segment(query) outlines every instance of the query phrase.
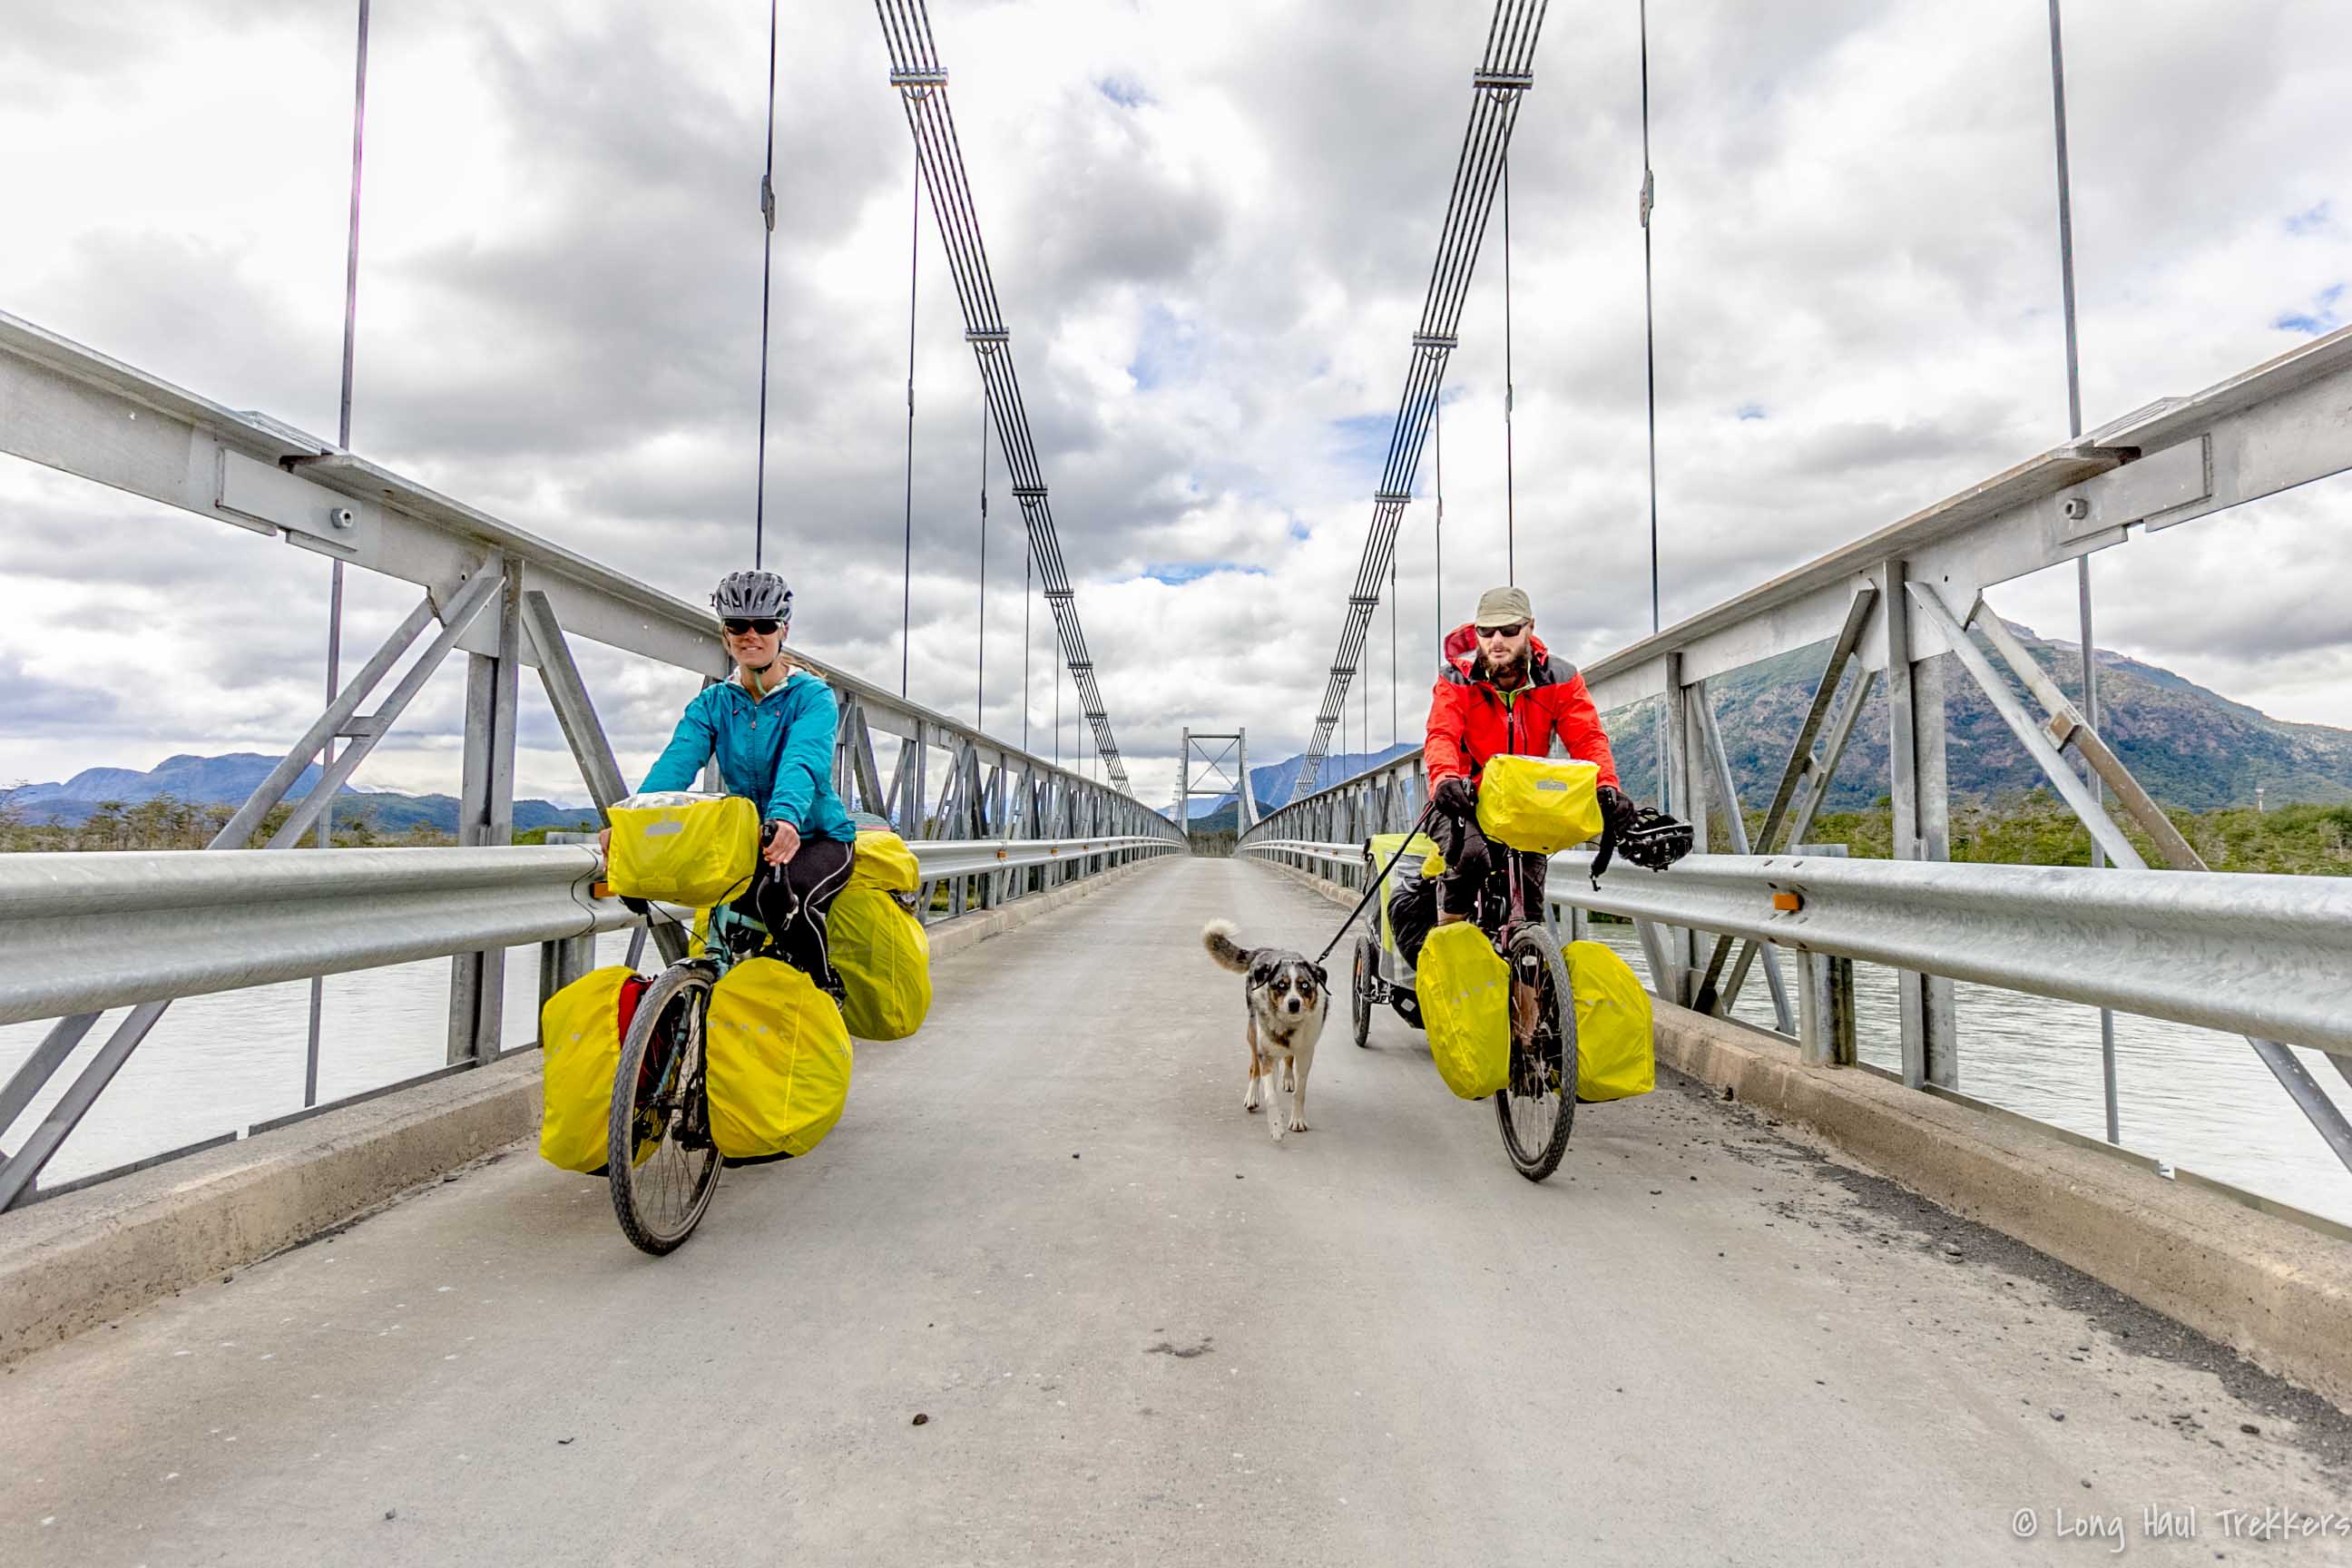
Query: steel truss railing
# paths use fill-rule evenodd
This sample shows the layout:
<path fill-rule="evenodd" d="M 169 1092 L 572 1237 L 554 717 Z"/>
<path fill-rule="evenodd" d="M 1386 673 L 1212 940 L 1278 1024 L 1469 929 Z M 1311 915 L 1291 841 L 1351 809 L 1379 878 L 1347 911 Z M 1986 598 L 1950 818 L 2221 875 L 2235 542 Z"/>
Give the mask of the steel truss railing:
<path fill-rule="evenodd" d="M 948 96 L 948 74 L 938 59 L 924 0 L 876 0 L 891 62 L 890 83 L 899 93 L 953 279 L 970 343 L 975 354 L 988 410 L 1006 458 L 1044 594 L 1053 612 L 1064 665 L 1069 670 L 1107 776 L 1125 793 L 1130 784 L 1106 713 L 1059 543 L 1045 483 L 1013 364 L 1012 347 L 987 259 Z"/>
<path fill-rule="evenodd" d="M 1473 102 L 1396 420 L 1389 445 L 1370 526 L 1318 716 L 1299 773 L 1299 789 L 1314 789 L 1364 650 L 1372 615 L 1390 579 L 1391 562 L 1451 353 L 1457 346 L 1459 323 L 1523 95 L 1533 87 L 1533 58 L 1549 0 L 1497 0 L 1483 59 L 1473 78 Z"/>
<path fill-rule="evenodd" d="M 2072 761 L 2080 758 L 2170 868 L 2204 871 L 2192 848 L 1986 600 L 1986 591 L 2027 574 L 2352 468 L 2352 328 L 2328 335 L 2190 397 L 2164 399 L 1584 668 L 1587 681 L 1604 713 L 1654 701 L 1663 707 L 1662 795 L 1706 845 L 1717 824 L 1738 865 L 1802 845 L 1865 704 L 1881 680 L 1889 690 L 1889 785 L 1897 868 L 1961 897 L 1985 866 L 1950 866 L 1944 694 L 1954 665 L 1976 684 L 2120 871 L 2099 875 L 2129 879 L 2147 863 Z M 1792 1000 L 1754 925 L 1721 922 L 1721 906 L 1669 901 L 1631 909 L 1662 996 L 1701 1010 L 1727 1014 L 1760 953 L 1784 1033 L 1824 998 L 1822 975 L 1811 970 Z M 1826 645 L 1830 655 L 1752 842 L 1708 693 L 1708 679 L 1783 653 Z M 1428 796 L 1417 752 L 1269 813 L 1240 843 L 1240 853 L 1303 855 L 1297 845 L 1346 846 L 1360 858 L 1364 837 L 1408 826 Z M 1900 978 L 1903 1078 L 1911 1087 L 1958 1088 L 1959 1048 L 1951 986 L 1955 976 L 2033 992 L 2037 984 L 1960 967 L 1933 942 L 1909 942 L 1890 935 Z M 2250 1021 L 2273 973 L 2261 952 L 2265 899 L 2332 900 L 2331 882 L 2284 879 L 2305 893 L 2278 892 L 2279 878 L 2147 877 L 2148 899 L 2210 901 L 2247 949 L 2233 986 Z M 2340 1159 L 2352 1168 L 2352 1125 L 2277 1034 L 2243 1024 L 2253 1050 Z M 2290 950 L 2347 995 L 2341 931 L 2333 953 Z M 2095 934 L 2102 963 L 2124 963 L 2132 938 L 2120 930 Z M 2352 1060 L 2336 1037 L 2329 1060 L 2350 1081 Z M 2147 1005 L 2082 994 L 2099 1005 L 2147 1013 Z M 1638 877 L 1618 873 L 1602 890 L 1618 898 Z M 1669 875 L 1658 889 L 1694 885 Z"/>
<path fill-rule="evenodd" d="M 533 666 L 599 811 L 627 793 L 567 639 L 580 636 L 717 680 L 730 671 L 707 609 L 688 605 L 258 415 L 236 413 L 0 312 L 0 451 L 419 585 L 424 595 L 210 844 L 211 852 L 244 848 L 331 737 L 348 743 L 268 841 L 271 850 L 294 847 L 454 650 L 467 654 L 466 732 L 457 837 L 469 849 L 509 842 L 520 670 Z M 1013 853 L 973 870 L 946 859 L 921 892 L 952 915 L 1060 883 L 1102 858 L 1054 853 L 1050 845 L 1147 839 L 1181 847 L 1176 825 L 1130 797 L 795 651 L 793 659 L 828 681 L 840 709 L 833 773 L 850 805 L 889 820 L 916 844 L 986 842 Z M 104 1041 L 59 1104 L 72 1110 L 0 1159 L 0 1206 L 22 1197 L 56 1145 L 162 1018 L 169 999 L 142 1000 Z M 505 946 L 461 937 L 437 950 L 454 955 L 447 1058 L 453 1066 L 492 1060 L 500 1052 Z M 0 1092 L 0 1138 L 99 1021 L 87 1010 L 60 1018 Z M 671 958 L 683 949 L 667 924 L 654 937 Z M 899 741 L 886 783 L 878 743 Z"/>
<path fill-rule="evenodd" d="M 586 942 L 599 932 L 647 925 L 614 899 L 595 896 L 603 862 L 593 847 L 554 847 L 348 849 L 325 854 L 184 851 L 0 856 L 0 1025 L 63 1016 L 93 1020 L 110 1008 L 131 1006 L 134 1017 L 180 998 L 530 943 L 542 945 L 541 999 L 593 964 Z M 1181 850 L 1179 842 L 1159 836 L 1031 840 L 921 841 L 913 847 L 926 882 L 917 912 L 947 920 L 947 900 L 927 894 L 942 883 L 992 881 L 998 903 L 1058 880 Z M 0 1165 L 0 1209 L 30 1200 L 37 1175 L 99 1098 L 131 1051 L 110 1044 Z M 43 1047 L 0 1089 L 0 1132 L 25 1112 L 81 1037 L 77 1032 L 60 1051 Z M 664 911 L 650 922 L 656 935 L 674 934 L 687 911 Z"/>
<path fill-rule="evenodd" d="M 1801 952 L 1914 969 L 1929 963 L 1954 979 L 2298 1045 L 2352 1058 L 2352 879 L 2233 873 L 2195 878 L 2137 876 L 2126 870 L 1972 864 L 1942 866 L 1821 856 L 1693 855 L 1664 873 L 1613 871 L 1592 886 L 1590 852 L 1554 856 L 1546 897 L 1559 915 L 1572 910 L 1726 933 Z M 1314 871 L 1325 879 L 1362 884 L 1363 843 L 1255 839 L 1243 851 Z"/>

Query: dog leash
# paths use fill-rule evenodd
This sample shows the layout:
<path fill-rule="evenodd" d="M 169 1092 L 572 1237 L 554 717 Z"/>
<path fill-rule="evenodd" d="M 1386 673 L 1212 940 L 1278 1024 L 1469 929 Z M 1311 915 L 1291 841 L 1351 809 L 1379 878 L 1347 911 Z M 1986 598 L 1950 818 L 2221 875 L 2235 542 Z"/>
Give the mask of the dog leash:
<path fill-rule="evenodd" d="M 1381 888 L 1390 873 L 1411 847 L 1412 839 L 1419 835 L 1434 809 L 1434 802 L 1426 805 L 1404 836 L 1404 841 L 1389 862 L 1370 882 L 1363 898 L 1355 907 L 1315 961 L 1319 967 Z"/>

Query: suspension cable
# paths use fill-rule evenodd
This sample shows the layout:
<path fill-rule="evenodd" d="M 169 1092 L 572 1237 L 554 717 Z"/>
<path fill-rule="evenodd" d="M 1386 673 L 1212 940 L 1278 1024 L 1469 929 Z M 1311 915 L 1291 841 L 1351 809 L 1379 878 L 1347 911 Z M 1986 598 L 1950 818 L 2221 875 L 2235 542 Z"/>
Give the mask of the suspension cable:
<path fill-rule="evenodd" d="M 1131 788 L 1103 701 L 1057 534 L 1033 431 L 1024 405 L 1010 341 L 990 268 L 949 100 L 948 75 L 936 49 L 925 0 L 877 0 L 877 13 L 890 59 L 889 83 L 900 98 L 971 346 L 974 350 L 1014 497 L 1022 510 L 1038 585 L 1054 621 L 1061 668 L 1066 669 L 1108 784 L 1126 794 Z"/>
<path fill-rule="evenodd" d="M 1031 681 L 1031 658 L 1034 643 L 1031 626 L 1031 614 L 1033 593 L 1034 551 L 1024 547 L 1023 703 L 1023 750 L 1025 754 L 1030 751 Z"/>
<path fill-rule="evenodd" d="M 913 166 L 910 232 L 908 347 L 906 397 L 908 415 L 906 450 L 905 541 L 902 571 L 902 653 L 901 698 L 908 697 L 911 619 L 911 496 L 915 424 L 914 389 L 921 183 L 920 153 L 917 153 Z"/>
<path fill-rule="evenodd" d="M 986 619 L 987 616 L 987 568 L 989 423 L 985 400 L 983 396 L 981 425 L 980 548 L 979 629 L 976 668 L 977 689 L 975 716 L 975 730 L 984 730 Z"/>
<path fill-rule="evenodd" d="M 1656 451 L 1656 409 L 1654 356 L 1654 327 L 1652 273 L 1652 216 L 1655 194 L 1650 148 L 1649 87 L 1646 32 L 1646 0 L 1641 0 L 1641 89 L 1643 173 L 1639 212 L 1643 248 L 1645 331 L 1645 374 L 1647 403 L 1651 577 L 1654 636 L 1661 630 Z"/>
<path fill-rule="evenodd" d="M 350 216 L 347 256 L 346 300 L 341 373 L 338 446 L 349 452 L 353 384 L 366 68 L 370 0 L 359 0 L 358 8 Z M 325 679 L 326 698 L 331 708 L 341 690 L 340 661 L 345 583 L 344 562 L 339 558 L 331 562 Z M 304 1108 L 316 1103 L 323 1009 L 323 977 L 311 977 L 307 1037 Z M 332 796 L 319 816 L 317 832 L 320 847 L 331 847 L 333 826 Z M 331 767 L 337 758 L 333 737 L 330 735 L 320 754 L 322 768 Z"/>
<path fill-rule="evenodd" d="M 761 356 L 757 456 L 755 465 L 755 527 L 754 570 L 760 569 L 763 563 L 764 507 L 764 471 L 769 381 L 771 292 L 776 204 L 772 181 L 776 88 L 777 29 L 777 4 L 772 0 L 768 108 L 765 156 L 766 161 L 761 184 L 761 208 L 764 226 L 761 334 Z"/>
<path fill-rule="evenodd" d="M 1403 390 L 1355 584 L 1302 767 L 1298 794 L 1315 789 L 1328 745 L 1360 665 L 1371 617 L 1395 550 L 1402 520 L 1432 426 L 1435 404 L 1495 198 L 1503 159 L 1525 94 L 1533 87 L 1534 53 L 1549 0 L 1497 0 L 1484 57 L 1472 78 L 1473 101 Z"/>
<path fill-rule="evenodd" d="M 1433 412 L 1435 442 L 1435 479 L 1433 546 L 1433 618 L 1442 663 L 1445 631 L 1443 589 L 1443 560 L 1442 544 L 1444 512 L 1442 420 L 1443 399 L 1442 391 Z"/>
<path fill-rule="evenodd" d="M 1515 383 L 1512 363 L 1511 230 L 1509 159 L 1507 147 L 1503 155 L 1501 170 L 1501 201 L 1503 226 L 1503 281 L 1506 363 L 1507 583 L 1515 584 L 1515 450 L 1513 440 Z"/>

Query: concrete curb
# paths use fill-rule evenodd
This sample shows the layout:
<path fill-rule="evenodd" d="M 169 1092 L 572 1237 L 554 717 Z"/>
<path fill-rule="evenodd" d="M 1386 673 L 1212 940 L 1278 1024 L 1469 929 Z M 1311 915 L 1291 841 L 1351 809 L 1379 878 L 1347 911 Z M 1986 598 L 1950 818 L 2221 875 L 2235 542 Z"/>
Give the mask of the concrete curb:
<path fill-rule="evenodd" d="M 1964 1217 L 2004 1233 L 2236 1351 L 2264 1369 L 2352 1408 L 2352 1247 L 2292 1221 L 2181 1184 L 2041 1131 L 1853 1069 L 1805 1068 L 1793 1046 L 1741 1025 L 1657 1003 L 1657 1059 L 1755 1106 L 1801 1122 L 1846 1157 Z"/>
<path fill-rule="evenodd" d="M 540 1058 L 535 1051 L 194 1155 L 0 1216 L 0 1365 L 200 1281 L 262 1259 L 352 1220 L 465 1163 L 536 1136 L 541 1106 Z M 1162 855 L 930 929 L 931 957 L 950 956 L 1171 858 Z"/>
<path fill-rule="evenodd" d="M 1865 1071 L 1803 1067 L 1794 1046 L 1750 1026 L 1655 1002 L 1657 1060 L 1753 1106 L 1802 1125 L 1845 1162 L 1893 1181 L 1964 1218 L 2000 1231 L 2240 1352 L 2263 1369 L 2352 1409 L 2352 1246 L 2289 1220 L 2161 1176 L 2034 1127 L 1906 1088 Z M 1343 907 L 1359 898 L 1309 874 L 1278 865 L 1273 868 Z"/>
<path fill-rule="evenodd" d="M 281 1251 L 458 1166 L 535 1132 L 541 1100 L 539 1059 L 532 1052 L 35 1205 L 0 1222 L 0 1363 L 16 1359 L 212 1276 Z"/>

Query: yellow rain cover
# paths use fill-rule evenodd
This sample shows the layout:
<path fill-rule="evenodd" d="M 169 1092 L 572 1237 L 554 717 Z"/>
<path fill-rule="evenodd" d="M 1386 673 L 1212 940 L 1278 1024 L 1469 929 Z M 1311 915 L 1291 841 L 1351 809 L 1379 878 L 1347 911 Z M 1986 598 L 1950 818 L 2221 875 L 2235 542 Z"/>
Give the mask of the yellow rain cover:
<path fill-rule="evenodd" d="M 853 863 L 845 891 L 864 888 L 877 889 L 887 893 L 914 894 L 922 879 L 915 854 L 899 835 L 888 828 L 861 828 L 856 835 Z"/>
<path fill-rule="evenodd" d="M 1649 1093 L 1654 1086 L 1654 1044 L 1651 997 L 1628 964 L 1611 949 L 1596 941 L 1571 942 L 1565 952 L 1575 998 L 1578 1040 L 1578 1098 L 1586 1101 L 1605 1101 Z"/>
<path fill-rule="evenodd" d="M 1426 941 L 1416 966 L 1416 993 L 1433 1058 L 1442 1078 L 1455 1095 L 1467 1100 L 1489 1097 L 1503 1089 L 1508 1076 L 1508 967 L 1483 931 L 1469 921 L 1439 926 Z"/>
<path fill-rule="evenodd" d="M 707 1082 L 712 1135 L 722 1155 L 740 1159 L 809 1152 L 827 1135 L 842 1114 L 850 1083 L 852 1058 L 849 1037 L 834 1001 L 800 971 L 776 959 L 751 958 L 736 964 L 715 985 L 710 997 L 707 1047 Z"/>
<path fill-rule="evenodd" d="M 731 901 L 748 889 L 757 867 L 760 826 L 757 806 L 742 796 L 700 796 L 678 792 L 630 798 L 614 806 L 608 814 L 612 835 L 607 878 L 614 894 L 703 909 Z"/>
<path fill-rule="evenodd" d="M 895 1041 L 914 1034 L 922 1025 L 932 999 L 927 934 L 919 920 L 884 890 L 852 884 L 840 894 L 832 908 L 828 926 L 828 957 L 846 993 L 841 1013 L 850 1035 L 867 1041 Z"/>
<path fill-rule="evenodd" d="M 559 990 L 543 1005 L 541 1020 L 543 1081 L 543 1111 L 541 1142 L 541 1157 L 563 1169 L 593 1174 L 607 1163 L 610 1104 L 620 1049 L 618 1005 L 622 984 L 635 973 L 623 963 L 597 969 Z"/>
<path fill-rule="evenodd" d="M 1388 903 L 1400 879 L 1414 877 L 1413 856 L 1423 856 L 1424 877 L 1427 859 L 1438 859 L 1442 869 L 1442 860 L 1433 841 L 1423 835 L 1413 835 L 1411 848 L 1406 850 L 1406 835 L 1391 833 L 1373 835 L 1368 842 L 1374 871 L 1389 865 L 1392 858 L 1397 859 L 1396 868 L 1383 882 L 1378 896 L 1381 943 L 1391 952 L 1397 952 L 1396 933 L 1388 911 Z"/>
<path fill-rule="evenodd" d="M 1482 834 L 1514 849 L 1550 855 L 1598 837 L 1603 826 L 1597 794 L 1597 763 L 1503 754 L 1487 762 L 1478 788 L 1477 820 Z"/>

